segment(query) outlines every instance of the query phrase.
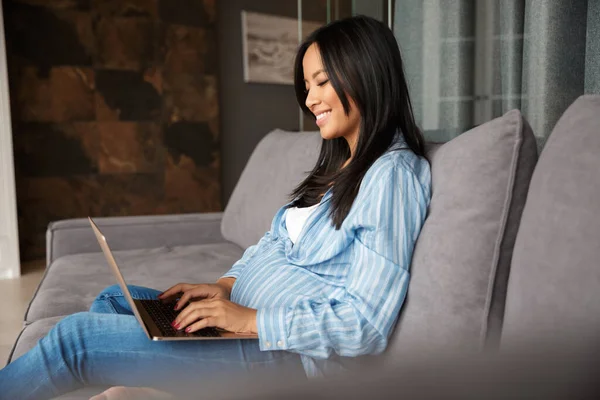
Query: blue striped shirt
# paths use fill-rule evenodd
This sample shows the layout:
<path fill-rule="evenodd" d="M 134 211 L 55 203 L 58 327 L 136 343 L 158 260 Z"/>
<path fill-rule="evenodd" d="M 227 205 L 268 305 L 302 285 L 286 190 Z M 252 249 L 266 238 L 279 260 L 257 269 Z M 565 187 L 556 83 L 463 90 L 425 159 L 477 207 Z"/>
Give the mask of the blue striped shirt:
<path fill-rule="evenodd" d="M 327 192 L 306 222 L 295 244 L 289 239 L 285 223 L 285 216 L 289 203 L 280 208 L 273 219 L 271 228 L 256 245 L 249 247 L 241 257 L 224 276 L 236 278 L 231 294 L 231 301 L 257 310 L 257 322 L 260 350 L 283 350 L 300 353 L 307 376 L 318 376 L 339 366 L 327 365 L 336 362 L 334 355 L 352 357 L 383 352 L 406 295 L 409 281 L 409 267 L 415 243 L 426 216 L 431 194 L 431 177 L 428 161 L 409 150 L 387 151 L 368 170 L 361 183 L 358 195 L 340 229 L 336 230 L 329 217 L 331 190 Z M 401 138 L 394 147 L 405 145 Z"/>

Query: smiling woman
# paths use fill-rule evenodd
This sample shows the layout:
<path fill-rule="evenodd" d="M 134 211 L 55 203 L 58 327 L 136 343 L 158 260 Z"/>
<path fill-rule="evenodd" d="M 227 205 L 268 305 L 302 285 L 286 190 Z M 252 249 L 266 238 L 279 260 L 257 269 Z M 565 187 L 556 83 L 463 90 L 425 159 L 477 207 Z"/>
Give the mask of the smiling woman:
<path fill-rule="evenodd" d="M 316 118 L 316 123 L 320 129 L 322 138 L 328 140 L 343 137 L 347 142 L 351 155 L 355 148 L 360 126 L 360 113 L 350 98 L 350 108 L 347 114 L 341 101 L 334 88 L 330 83 L 327 73 L 324 68 L 318 46 L 315 42 L 307 49 L 303 59 L 303 68 L 305 77 L 304 81 L 306 85 L 306 96 L 305 105 Z"/>
<path fill-rule="evenodd" d="M 289 368 L 307 377 L 325 376 L 345 371 L 345 358 L 380 354 L 385 350 L 408 290 L 412 252 L 426 216 L 431 194 L 431 172 L 423 153 L 423 137 L 414 122 L 399 51 L 391 31 L 382 23 L 368 17 L 355 17 L 334 22 L 317 30 L 300 47 L 295 64 L 295 88 L 300 107 L 317 121 L 323 139 L 319 159 L 309 176 L 300 183 L 273 218 L 270 230 L 213 284 L 177 284 L 163 293 L 148 288 L 131 287 L 132 298 L 170 302 L 178 297 L 172 335 L 195 332 L 206 327 L 257 334 L 258 340 L 162 342 L 150 342 L 142 331 L 119 287 L 108 287 L 99 294 L 89 311 L 64 318 L 30 351 L 0 371 L 0 398 L 43 399 L 86 385 L 98 384 L 169 387 L 179 383 L 201 385 L 221 373 L 228 377 L 259 368 L 274 371 Z"/>
<path fill-rule="evenodd" d="M 297 199 L 293 206 L 305 207 L 316 204 L 323 193 L 332 187 L 332 219 L 338 229 L 349 212 L 358 192 L 361 182 L 367 171 L 382 154 L 387 151 L 400 132 L 409 149 L 415 154 L 424 157 L 424 141 L 420 130 L 415 122 L 399 48 L 391 30 L 382 23 L 369 17 L 359 16 L 334 22 L 315 31 L 301 44 L 295 62 L 294 84 L 298 102 L 305 113 L 314 117 L 319 128 L 323 141 L 318 162 L 307 178 L 297 187 L 293 194 Z"/>

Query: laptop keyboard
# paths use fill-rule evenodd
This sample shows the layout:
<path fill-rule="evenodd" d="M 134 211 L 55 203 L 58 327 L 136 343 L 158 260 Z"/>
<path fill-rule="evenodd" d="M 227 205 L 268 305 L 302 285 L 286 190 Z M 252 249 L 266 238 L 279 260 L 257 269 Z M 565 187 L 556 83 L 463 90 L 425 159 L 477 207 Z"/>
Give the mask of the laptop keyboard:
<path fill-rule="evenodd" d="M 162 335 L 167 337 L 184 336 L 215 337 L 219 337 L 220 335 L 218 331 L 213 327 L 207 327 L 192 333 L 188 333 L 174 329 L 171 325 L 179 313 L 173 309 L 175 303 L 164 303 L 159 300 L 138 300 L 143 306 L 158 327 Z"/>

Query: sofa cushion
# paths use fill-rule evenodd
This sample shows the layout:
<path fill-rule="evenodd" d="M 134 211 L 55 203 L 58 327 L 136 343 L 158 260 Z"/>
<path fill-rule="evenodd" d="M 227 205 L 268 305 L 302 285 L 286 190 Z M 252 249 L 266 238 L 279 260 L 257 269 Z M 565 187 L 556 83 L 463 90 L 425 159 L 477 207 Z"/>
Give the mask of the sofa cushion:
<path fill-rule="evenodd" d="M 114 255 L 127 283 L 163 290 L 179 282 L 214 282 L 224 273 L 241 257 L 243 250 L 235 244 L 224 242 L 223 243 L 135 250 L 115 251 Z M 49 266 L 25 316 L 25 321 L 30 322 L 45 318 L 66 315 L 87 310 L 97 295 L 106 287 L 117 283 L 102 253 L 85 253 L 65 256 L 56 260 Z"/>
<path fill-rule="evenodd" d="M 509 283 L 502 342 L 502 346 L 522 344 L 534 336 L 535 341 L 562 342 L 572 333 L 578 343 L 594 334 L 596 343 L 600 323 L 600 96 L 582 96 L 571 105 L 557 123 L 545 146 L 532 178 L 527 202 L 515 246 Z"/>
<path fill-rule="evenodd" d="M 537 158 L 536 142 L 530 127 L 516 109 L 498 118 L 477 127 L 440 146 L 434 146 L 429 151 L 432 173 L 432 197 L 427 217 L 416 245 L 411 266 L 411 278 L 407 298 L 391 341 L 389 353 L 395 356 L 411 351 L 480 350 L 484 344 L 497 345 L 502 319 L 506 287 L 512 250 L 531 175 Z"/>
<path fill-rule="evenodd" d="M 273 217 L 279 208 L 288 202 L 290 193 L 306 176 L 313 168 L 318 158 L 321 142 L 321 138 L 318 132 L 287 132 L 280 130 L 275 130 L 263 138 L 256 147 L 246 165 L 225 209 L 221 227 L 223 237 L 232 242 L 244 248 L 257 243 L 265 232 L 269 230 Z"/>

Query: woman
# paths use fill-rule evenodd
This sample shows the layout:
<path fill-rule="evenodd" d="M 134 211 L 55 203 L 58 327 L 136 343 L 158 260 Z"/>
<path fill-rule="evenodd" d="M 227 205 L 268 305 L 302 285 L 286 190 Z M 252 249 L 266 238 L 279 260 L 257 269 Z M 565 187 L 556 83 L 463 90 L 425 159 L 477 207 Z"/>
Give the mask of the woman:
<path fill-rule="evenodd" d="M 160 386 L 177 379 L 198 379 L 209 375 L 217 362 L 228 372 L 301 365 L 308 376 L 323 375 L 341 369 L 340 357 L 383 353 L 407 291 L 412 250 L 426 215 L 430 197 L 430 170 L 424 155 L 423 137 L 415 123 L 398 47 L 392 32 L 384 24 L 367 17 L 354 17 L 330 23 L 313 33 L 300 47 L 295 61 L 295 90 L 300 107 L 315 118 L 324 142 L 315 168 L 291 195 L 292 201 L 276 213 L 271 228 L 257 244 L 247 249 L 240 260 L 215 284 L 178 284 L 161 294 L 155 290 L 132 287 L 134 297 L 170 300 L 183 292 L 176 308 L 183 309 L 172 325 L 189 333 L 210 325 L 232 331 L 257 332 L 260 340 L 191 342 L 151 342 L 146 338 L 116 286 L 101 292 L 89 311 L 62 319 L 33 350 L 0 371 L 1 398 L 43 398 L 75 389 L 84 384 L 140 386 Z"/>

